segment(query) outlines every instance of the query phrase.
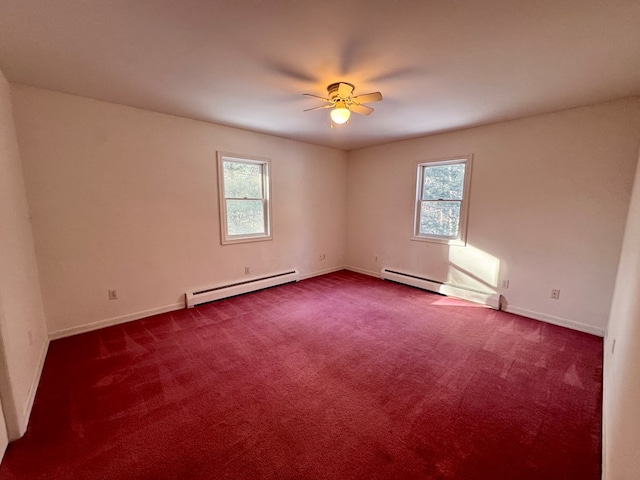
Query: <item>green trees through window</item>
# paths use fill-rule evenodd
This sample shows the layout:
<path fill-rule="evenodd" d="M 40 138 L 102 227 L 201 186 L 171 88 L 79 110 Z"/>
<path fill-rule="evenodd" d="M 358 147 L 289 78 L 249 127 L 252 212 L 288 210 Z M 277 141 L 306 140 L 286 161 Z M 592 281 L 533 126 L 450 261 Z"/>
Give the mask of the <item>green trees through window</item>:
<path fill-rule="evenodd" d="M 222 243 L 230 243 L 240 241 L 250 241 L 270 238 L 269 193 L 268 160 L 261 160 L 235 157 L 219 154 L 218 162 L 220 190 L 222 237 Z"/>
<path fill-rule="evenodd" d="M 223 161 L 223 169 L 225 196 L 227 215 L 227 227 L 229 235 L 264 234 L 265 230 L 263 199 L 262 165 L 250 164 L 231 161 Z"/>
<path fill-rule="evenodd" d="M 418 181 L 414 238 L 421 239 L 448 242 L 464 242 L 464 238 L 466 222 L 466 210 L 468 195 L 468 172 L 470 164 L 470 158 L 425 163 L 418 165 Z"/>

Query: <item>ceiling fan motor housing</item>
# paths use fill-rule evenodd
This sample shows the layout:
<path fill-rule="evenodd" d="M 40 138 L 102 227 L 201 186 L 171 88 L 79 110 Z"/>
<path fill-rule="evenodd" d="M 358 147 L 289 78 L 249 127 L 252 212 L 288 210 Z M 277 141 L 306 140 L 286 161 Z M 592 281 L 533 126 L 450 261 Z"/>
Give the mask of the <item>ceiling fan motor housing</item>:
<path fill-rule="evenodd" d="M 352 93 L 355 87 L 351 84 L 346 82 L 337 82 L 329 85 L 327 88 L 329 99 L 332 101 L 336 100 L 336 97 L 340 98 L 339 95 L 339 88 L 340 84 L 345 84 L 351 87 L 351 91 Z M 345 100 L 350 97 L 350 93 L 347 97 L 343 98 L 343 100 Z"/>
<path fill-rule="evenodd" d="M 333 121 L 339 124 L 345 123 L 341 121 L 340 115 L 346 116 L 345 122 L 348 118 L 349 112 L 354 112 L 361 115 L 370 115 L 374 109 L 362 104 L 382 100 L 382 96 L 380 92 L 375 92 L 362 95 L 352 96 L 354 89 L 354 85 L 346 82 L 338 82 L 330 84 L 327 88 L 328 94 L 328 99 L 311 94 L 303 94 L 321 99 L 327 104 L 308 109 L 306 111 L 319 109 L 332 108 L 331 114 Z M 340 110 L 340 114 L 336 113 Z"/>

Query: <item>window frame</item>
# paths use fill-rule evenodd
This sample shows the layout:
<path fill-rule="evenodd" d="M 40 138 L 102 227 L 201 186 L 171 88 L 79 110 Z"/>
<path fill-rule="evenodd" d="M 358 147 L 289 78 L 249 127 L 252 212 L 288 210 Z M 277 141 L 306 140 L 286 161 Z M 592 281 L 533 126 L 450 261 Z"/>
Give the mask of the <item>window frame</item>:
<path fill-rule="evenodd" d="M 218 151 L 217 156 L 218 185 L 221 240 L 221 245 L 272 240 L 271 189 L 271 159 L 243 154 L 237 154 L 228 152 Z M 227 214 L 227 202 L 228 198 L 225 196 L 223 162 L 230 162 L 260 165 L 262 169 L 262 198 L 264 221 L 264 233 L 248 234 L 230 234 L 228 229 Z"/>
<path fill-rule="evenodd" d="M 473 154 L 469 154 L 442 159 L 435 159 L 416 163 L 416 187 L 414 201 L 414 222 L 412 240 L 444 244 L 455 246 L 462 246 L 466 245 L 467 239 L 467 228 L 470 196 L 471 176 L 473 158 Z M 460 201 L 460 210 L 457 236 L 450 236 L 420 233 L 420 219 L 422 202 L 427 201 L 422 199 L 424 176 L 427 168 L 431 167 L 455 164 L 465 164 L 465 173 L 463 185 L 462 200 L 444 199 L 440 199 L 443 201 Z"/>

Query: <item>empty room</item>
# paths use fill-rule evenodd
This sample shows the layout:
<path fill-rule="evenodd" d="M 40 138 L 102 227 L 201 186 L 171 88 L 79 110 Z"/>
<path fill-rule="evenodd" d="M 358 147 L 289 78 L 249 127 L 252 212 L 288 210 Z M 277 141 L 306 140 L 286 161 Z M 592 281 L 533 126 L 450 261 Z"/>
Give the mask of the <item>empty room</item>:
<path fill-rule="evenodd" d="M 640 477 L 640 31 L 638 0 L 584 1 L 280 0 L 0 1 L 0 479 L 499 479 L 630 480 Z"/>

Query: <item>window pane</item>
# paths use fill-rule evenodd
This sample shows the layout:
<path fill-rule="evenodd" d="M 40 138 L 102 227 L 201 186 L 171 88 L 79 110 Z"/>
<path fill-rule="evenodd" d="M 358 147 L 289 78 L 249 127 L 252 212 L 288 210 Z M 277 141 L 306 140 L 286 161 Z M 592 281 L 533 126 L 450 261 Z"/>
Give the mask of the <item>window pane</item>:
<path fill-rule="evenodd" d="M 465 164 L 454 164 L 450 165 L 443 165 L 424 168 L 422 200 L 462 200 L 464 183 L 465 169 Z"/>
<path fill-rule="evenodd" d="M 263 202 L 260 200 L 226 200 L 227 212 L 227 219 L 228 235 L 234 235 L 261 234 L 266 234 L 265 228 Z"/>
<path fill-rule="evenodd" d="M 437 202 L 421 202 L 420 221 L 419 233 L 425 235 L 439 235 L 451 237 L 457 237 L 458 233 L 459 225 L 460 208 L 461 202 L 449 202 L 439 201 Z"/>
<path fill-rule="evenodd" d="M 262 199 L 262 165 L 236 162 L 223 161 L 224 183 L 224 192 L 225 198 L 243 198 Z"/>

